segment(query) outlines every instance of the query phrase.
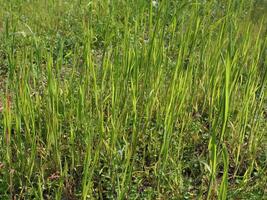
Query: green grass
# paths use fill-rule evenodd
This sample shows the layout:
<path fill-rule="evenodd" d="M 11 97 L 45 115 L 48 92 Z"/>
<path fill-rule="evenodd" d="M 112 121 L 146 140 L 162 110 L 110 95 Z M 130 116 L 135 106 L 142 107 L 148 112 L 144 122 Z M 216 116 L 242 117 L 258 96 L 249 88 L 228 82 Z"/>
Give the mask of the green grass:
<path fill-rule="evenodd" d="M 267 56 L 266 1 L 240 0 L 205 1 L 201 0 L 163 0 L 159 1 L 141 0 L 46 0 L 34 1 L 12 0 L 8 1 L 0 0 L 0 105 L 3 109 L 0 114 L 0 199 L 267 199 L 267 99 L 266 95 L 267 75 Z"/>

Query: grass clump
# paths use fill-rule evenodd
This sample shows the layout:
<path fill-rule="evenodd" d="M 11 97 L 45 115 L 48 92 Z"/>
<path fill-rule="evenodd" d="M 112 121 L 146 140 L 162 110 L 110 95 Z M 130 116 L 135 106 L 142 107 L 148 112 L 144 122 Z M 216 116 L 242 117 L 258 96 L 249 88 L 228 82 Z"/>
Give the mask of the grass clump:
<path fill-rule="evenodd" d="M 267 70 L 267 34 L 265 12 L 258 12 L 266 8 L 266 2 L 233 0 L 215 1 L 176 1 L 168 0 L 154 1 L 132 0 L 71 1 L 59 0 L 38 1 L 0 0 L 0 98 L 0 199 L 7 199 L 248 199 L 263 199 L 267 197 L 266 179 L 267 141 L 267 103 L 266 92 Z"/>

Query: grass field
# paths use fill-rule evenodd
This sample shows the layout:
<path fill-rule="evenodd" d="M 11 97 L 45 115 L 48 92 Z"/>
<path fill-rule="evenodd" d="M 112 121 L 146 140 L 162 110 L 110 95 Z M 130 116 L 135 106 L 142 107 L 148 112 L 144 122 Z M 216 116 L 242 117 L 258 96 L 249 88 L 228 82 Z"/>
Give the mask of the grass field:
<path fill-rule="evenodd" d="M 64 200 L 87 199 L 149 199 L 153 200 L 184 199 L 267 199 L 267 1 L 263 0 L 96 0 L 0 0 L 0 199 L 52 199 Z"/>

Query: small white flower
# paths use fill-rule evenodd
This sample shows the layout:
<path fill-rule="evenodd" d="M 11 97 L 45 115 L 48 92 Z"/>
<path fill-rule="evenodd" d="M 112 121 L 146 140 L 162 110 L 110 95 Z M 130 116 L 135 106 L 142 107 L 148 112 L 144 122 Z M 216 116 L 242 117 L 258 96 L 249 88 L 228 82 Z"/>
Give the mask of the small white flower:
<path fill-rule="evenodd" d="M 152 1 L 152 6 L 156 8 L 158 7 L 158 2 L 155 0 Z"/>
<path fill-rule="evenodd" d="M 122 158 L 123 153 L 123 149 L 119 150 L 118 149 L 118 153 Z"/>

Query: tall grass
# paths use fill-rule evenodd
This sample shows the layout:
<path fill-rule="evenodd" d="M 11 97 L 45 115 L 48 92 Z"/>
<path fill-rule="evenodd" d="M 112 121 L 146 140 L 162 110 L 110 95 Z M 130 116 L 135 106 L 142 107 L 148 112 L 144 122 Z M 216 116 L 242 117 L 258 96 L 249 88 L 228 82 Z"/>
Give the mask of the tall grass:
<path fill-rule="evenodd" d="M 266 20 L 263 16 L 253 21 L 254 1 L 227 0 L 221 1 L 176 1 L 168 0 L 154 1 L 132 0 L 70 1 L 56 0 L 40 1 L 0 0 L 0 68 L 0 90 L 2 110 L 0 114 L 0 199 L 234 199 L 238 198 L 259 199 L 266 197 L 266 149 L 267 145 L 266 134 L 266 108 L 267 53 Z"/>

